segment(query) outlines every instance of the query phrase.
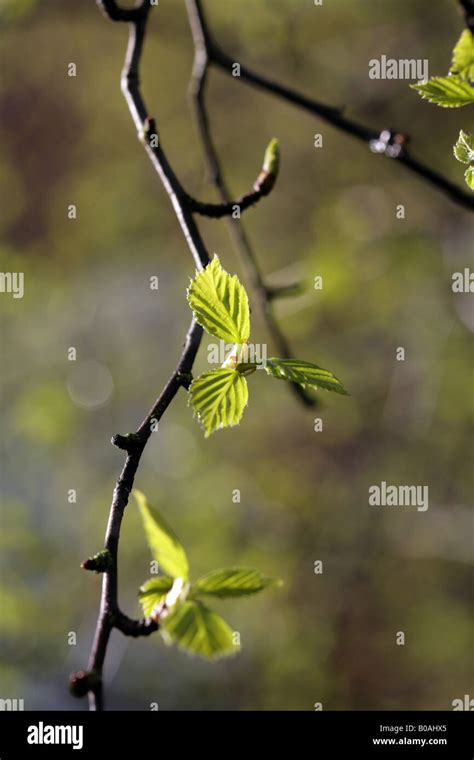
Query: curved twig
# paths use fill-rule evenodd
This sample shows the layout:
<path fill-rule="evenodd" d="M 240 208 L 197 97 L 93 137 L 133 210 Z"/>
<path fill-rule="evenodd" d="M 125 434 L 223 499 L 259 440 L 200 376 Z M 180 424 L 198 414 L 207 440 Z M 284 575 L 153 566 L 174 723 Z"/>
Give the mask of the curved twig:
<path fill-rule="evenodd" d="M 189 98 L 194 111 L 198 129 L 203 147 L 208 174 L 211 181 L 215 186 L 223 205 L 233 208 L 230 192 L 224 177 L 221 164 L 212 137 L 205 100 L 205 89 L 210 62 L 209 51 L 209 37 L 205 19 L 200 10 L 200 6 L 195 4 L 193 0 L 187 0 L 187 11 L 194 44 L 194 60 L 189 89 Z M 230 216 L 228 220 L 229 232 L 235 248 L 243 263 L 248 278 L 255 292 L 270 335 L 282 358 L 291 358 L 292 354 L 290 346 L 273 313 L 271 302 L 281 295 L 288 295 L 297 291 L 299 286 L 295 285 L 283 288 L 272 288 L 265 283 L 258 264 L 256 256 L 246 232 L 239 219 Z M 291 383 L 289 387 L 300 402 L 307 406 L 317 406 L 318 402 L 299 385 Z"/>
<path fill-rule="evenodd" d="M 159 420 L 181 387 L 188 388 L 194 361 L 202 338 L 202 328 L 193 320 L 190 326 L 180 361 L 163 390 L 136 433 L 125 436 L 115 436 L 113 442 L 127 452 L 127 458 L 114 490 L 105 540 L 105 549 L 107 553 L 107 565 L 103 571 L 102 595 L 99 615 L 87 673 L 80 676 L 74 674 L 71 679 L 74 693 L 80 696 L 88 692 L 90 697 L 90 709 L 103 710 L 103 693 L 102 672 L 110 635 L 114 628 L 129 636 L 147 636 L 159 627 L 152 620 L 138 621 L 130 619 L 120 610 L 118 600 L 118 570 L 117 563 L 120 532 L 124 511 L 126 507 L 143 451 L 152 431 L 152 423 Z M 122 89 L 138 131 L 143 130 L 147 113 L 139 88 L 139 66 L 150 5 L 144 0 L 135 9 L 123 10 L 112 0 L 97 0 L 99 5 L 108 17 L 115 21 L 124 21 L 130 24 L 129 41 L 122 78 Z M 171 168 L 161 147 L 153 149 L 146 143 L 146 149 L 170 199 L 197 268 L 202 269 L 209 261 L 209 256 L 185 199 L 186 195 L 179 181 Z"/>

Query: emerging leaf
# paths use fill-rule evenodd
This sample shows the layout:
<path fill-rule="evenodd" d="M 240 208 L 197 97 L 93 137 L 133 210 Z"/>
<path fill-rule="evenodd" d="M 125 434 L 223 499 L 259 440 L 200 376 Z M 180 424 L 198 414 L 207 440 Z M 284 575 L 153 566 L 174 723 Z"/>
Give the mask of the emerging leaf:
<path fill-rule="evenodd" d="M 203 271 L 197 273 L 190 285 L 187 295 L 190 306 L 197 322 L 210 334 L 226 342 L 242 344 L 248 340 L 250 332 L 250 314 L 247 293 L 235 274 L 234 277 L 222 269 L 219 259 L 216 255 Z"/>
<path fill-rule="evenodd" d="M 433 77 L 428 82 L 410 85 L 414 89 L 425 99 L 442 107 L 460 107 L 474 102 L 474 88 L 466 81 L 458 75 L 453 75 L 445 77 Z"/>
<path fill-rule="evenodd" d="M 191 589 L 196 593 L 215 596 L 223 598 L 244 596 L 254 594 L 277 582 L 275 579 L 265 577 L 260 571 L 250 568 L 237 568 L 220 569 L 210 572 L 198 579 Z"/>
<path fill-rule="evenodd" d="M 454 154 L 458 161 L 465 163 L 469 163 L 474 162 L 474 138 L 470 135 L 461 130 L 457 142 L 453 148 Z"/>
<path fill-rule="evenodd" d="M 186 651 L 211 659 L 229 655 L 238 651 L 239 646 L 234 644 L 232 628 L 218 615 L 197 601 L 186 601 L 177 606 L 163 621 L 160 629 L 164 639 L 168 643 L 174 643 Z"/>
<path fill-rule="evenodd" d="M 216 430 L 225 427 L 232 427 L 239 423 L 248 400 L 248 388 L 245 376 L 233 369 L 221 368 L 204 373 L 192 382 L 189 389 L 189 400 L 205 432 L 206 438 Z"/>
<path fill-rule="evenodd" d="M 142 606 L 144 616 L 149 617 L 151 616 L 155 608 L 166 596 L 173 586 L 173 578 L 166 576 L 160 576 L 155 578 L 151 578 L 140 587 L 139 595 L 139 599 Z"/>
<path fill-rule="evenodd" d="M 451 68 L 451 72 L 458 75 L 468 81 L 474 81 L 474 37 L 472 33 L 469 29 L 465 29 L 462 33 L 453 51 L 453 55 Z"/>
<path fill-rule="evenodd" d="M 464 175 L 466 183 L 471 190 L 474 190 L 474 167 L 471 166 L 466 170 Z"/>
<path fill-rule="evenodd" d="M 267 146 L 264 158 L 263 170 L 270 174 L 277 175 L 279 169 L 280 153 L 279 147 L 279 143 L 277 138 L 273 138 Z"/>
<path fill-rule="evenodd" d="M 303 387 L 322 388 L 345 395 L 349 395 L 340 380 L 331 372 L 311 363 L 297 360 L 291 360 L 271 358 L 266 361 L 265 369 L 268 374 L 276 378 L 294 382 L 299 384 Z"/>
<path fill-rule="evenodd" d="M 144 494 L 138 490 L 134 490 L 134 495 L 139 507 L 142 518 L 147 539 L 152 555 L 162 570 L 173 578 L 179 577 L 187 581 L 189 574 L 189 568 L 186 553 L 176 536 L 160 514 L 150 506 Z"/>
<path fill-rule="evenodd" d="M 272 190 L 277 178 L 279 170 L 280 156 L 279 143 L 277 139 L 273 138 L 268 145 L 265 153 L 263 167 L 254 185 L 254 190 L 259 192 L 263 195 L 268 195 Z"/>

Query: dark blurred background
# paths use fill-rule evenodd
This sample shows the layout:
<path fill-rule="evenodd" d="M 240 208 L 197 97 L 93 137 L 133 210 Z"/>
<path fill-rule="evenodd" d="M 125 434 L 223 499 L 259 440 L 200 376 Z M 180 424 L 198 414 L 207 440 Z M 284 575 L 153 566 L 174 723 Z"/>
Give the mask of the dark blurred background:
<path fill-rule="evenodd" d="M 371 154 L 368 148 L 288 104 L 213 69 L 207 96 L 213 131 L 234 195 L 247 191 L 258 172 L 266 143 L 275 135 L 281 140 L 282 172 L 272 195 L 243 217 L 269 282 L 304 281 L 304 294 L 278 302 L 276 310 L 297 356 L 334 370 L 352 392 L 350 398 L 321 394 L 324 407 L 316 413 L 299 407 L 284 383 L 251 376 L 249 405 L 240 428 L 218 432 L 206 442 L 181 393 L 166 414 L 146 450 L 136 483 L 166 516 L 188 550 L 194 577 L 217 566 L 253 565 L 285 584 L 252 600 L 218 603 L 217 608 L 243 638 L 241 655 L 212 665 L 165 646 L 158 635 L 137 642 L 114 633 L 106 664 L 108 708 L 144 710 L 157 701 L 161 709 L 312 709 L 316 701 L 326 709 L 451 709 L 452 700 L 474 692 L 472 602 L 472 424 L 473 420 L 472 295 L 453 295 L 450 276 L 472 263 L 472 217 L 465 211 L 394 163 Z M 87 663 L 99 604 L 100 577 L 80 571 L 80 561 L 101 548 L 112 491 L 124 455 L 109 444 L 111 434 L 135 429 L 176 364 L 190 315 L 184 291 L 195 269 L 169 202 L 135 134 L 119 85 L 127 34 L 126 25 L 107 22 L 92 0 L 2 1 L 1 161 L 1 270 L 25 272 L 25 298 L 2 295 L 1 342 L 2 363 L 1 466 L 0 697 L 25 698 L 25 709 L 86 709 L 67 694 L 68 674 Z M 209 21 L 221 46 L 235 59 L 327 103 L 346 106 L 347 114 L 376 128 L 395 127 L 412 135 L 412 152 L 462 185 L 462 168 L 451 155 L 458 131 L 473 122 L 468 110 L 442 110 L 421 100 L 405 81 L 370 81 L 367 61 L 381 56 L 430 59 L 430 74 L 445 74 L 462 24 L 455 0 L 333 1 L 316 8 L 312 0 L 205 0 Z M 152 13 L 143 62 L 143 89 L 168 157 L 187 189 L 205 200 L 216 198 L 205 176 L 202 150 L 185 95 L 194 52 L 183 1 L 161 0 Z M 138 616 L 137 588 L 149 574 L 149 554 L 134 504 L 125 514 L 120 551 L 120 598 L 126 612 Z M 368 487 L 381 482 L 430 485 L 430 509 L 368 507 Z M 199 222 L 210 252 L 217 252 L 228 270 L 243 275 L 224 221 Z M 254 298 L 252 337 L 257 343 L 268 339 Z M 207 369 L 205 342 L 195 368 Z M 315 415 L 323 418 L 324 432 L 313 432 Z M 159 275 L 159 291 L 149 290 L 150 276 Z M 398 346 L 406 348 L 406 362 L 394 359 Z M 312 287 L 317 274 L 325 278 L 322 292 Z M 323 149 L 313 148 L 315 132 L 323 135 Z M 68 205 L 77 205 L 77 220 L 68 220 Z M 396 205 L 405 205 L 406 219 L 396 219 Z M 68 503 L 68 489 L 77 489 L 77 504 Z M 406 646 L 396 646 L 397 631 L 405 632 Z M 312 572 L 316 560 L 323 560 L 323 575 Z M 76 78 L 66 75 L 70 61 L 77 65 Z M 77 349 L 77 362 L 68 361 L 68 347 Z M 232 503 L 232 490 L 241 489 L 241 503 Z M 68 632 L 77 632 L 77 646 L 68 645 Z"/>

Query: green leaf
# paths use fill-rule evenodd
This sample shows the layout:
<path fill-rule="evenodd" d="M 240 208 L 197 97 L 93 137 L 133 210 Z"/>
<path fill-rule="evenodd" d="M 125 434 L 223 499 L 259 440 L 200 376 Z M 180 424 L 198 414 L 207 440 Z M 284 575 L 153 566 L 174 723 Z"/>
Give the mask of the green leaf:
<path fill-rule="evenodd" d="M 315 365 L 304 361 L 273 358 L 269 358 L 266 363 L 265 369 L 268 374 L 276 378 L 294 382 L 299 384 L 303 387 L 311 387 L 315 389 L 322 388 L 345 395 L 349 395 L 340 380 L 331 372 Z"/>
<path fill-rule="evenodd" d="M 265 577 L 260 571 L 250 568 L 239 568 L 238 567 L 214 570 L 199 578 L 192 588 L 195 593 L 215 596 L 223 598 L 244 596 L 254 594 L 277 582 L 275 579 Z"/>
<path fill-rule="evenodd" d="M 186 554 L 177 537 L 160 514 L 150 506 L 144 494 L 138 490 L 134 490 L 134 495 L 140 510 L 148 543 L 153 557 L 158 563 L 160 570 L 162 570 L 173 578 L 178 577 L 188 580 L 189 568 Z"/>
<path fill-rule="evenodd" d="M 151 578 L 140 587 L 139 598 L 143 611 L 144 617 L 150 617 L 155 608 L 166 596 L 171 589 L 174 581 L 173 578 L 166 576 L 160 576 L 155 578 Z"/>
<path fill-rule="evenodd" d="M 470 30 L 466 29 L 462 33 L 454 48 L 451 69 L 451 73 L 458 74 L 464 79 L 470 81 L 474 80 L 474 36 Z"/>
<path fill-rule="evenodd" d="M 217 256 L 215 256 L 205 269 L 198 273 L 192 281 L 187 293 L 188 301 L 197 322 L 211 335 L 227 342 L 242 344 L 248 340 L 250 332 L 250 314 L 247 293 L 235 274 L 233 277 L 223 269 Z"/>
<path fill-rule="evenodd" d="M 186 651 L 211 659 L 229 655 L 234 653 L 240 648 L 233 642 L 233 631 L 221 617 L 197 601 L 185 601 L 177 606 L 168 616 L 163 619 L 160 629 L 164 639 L 168 643 L 174 643 Z"/>
<path fill-rule="evenodd" d="M 279 146 L 279 142 L 277 138 L 273 138 L 268 145 L 265 153 L 263 166 L 263 170 L 269 174 L 277 175 L 279 170 L 280 154 Z"/>
<path fill-rule="evenodd" d="M 409 86 L 416 90 L 424 99 L 443 107 L 460 107 L 474 102 L 474 88 L 467 82 L 458 75 L 453 75 L 446 77 L 437 77 L 431 78 L 428 82 L 411 85 Z"/>
<path fill-rule="evenodd" d="M 277 139 L 273 138 L 268 145 L 265 153 L 263 166 L 258 178 L 254 186 L 254 190 L 258 191 L 263 195 L 268 195 L 272 190 L 277 178 L 279 172 L 280 156 L 279 143 Z"/>
<path fill-rule="evenodd" d="M 453 149 L 454 154 L 457 160 L 463 163 L 470 163 L 474 161 L 474 138 L 470 135 L 461 130 L 456 144 Z"/>
<path fill-rule="evenodd" d="M 221 368 L 204 373 L 192 382 L 189 389 L 189 402 L 192 406 L 205 432 L 205 438 L 217 429 L 234 426 L 239 423 L 248 400 L 248 388 L 245 376 L 233 369 Z"/>
<path fill-rule="evenodd" d="M 474 190 L 474 167 L 471 166 L 466 170 L 464 175 L 466 183 L 471 190 Z"/>

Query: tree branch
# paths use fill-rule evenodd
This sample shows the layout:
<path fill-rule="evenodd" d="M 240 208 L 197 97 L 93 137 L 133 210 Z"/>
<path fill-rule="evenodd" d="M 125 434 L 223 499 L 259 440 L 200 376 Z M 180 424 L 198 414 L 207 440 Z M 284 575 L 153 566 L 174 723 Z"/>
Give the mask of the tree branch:
<path fill-rule="evenodd" d="M 96 675 L 89 690 L 91 710 L 103 710 L 103 691 L 102 674 L 105 657 L 111 632 L 114 627 L 126 635 L 135 637 L 148 635 L 158 629 L 156 622 L 151 619 L 140 621 L 130 619 L 120 610 L 118 600 L 118 550 L 122 519 L 126 507 L 143 451 L 152 432 L 154 424 L 159 421 L 181 387 L 187 387 L 190 381 L 192 368 L 201 340 L 202 328 L 192 319 L 180 360 L 175 370 L 155 403 L 135 433 L 124 436 L 115 436 L 112 443 L 127 450 L 127 458 L 114 490 L 105 540 L 105 548 L 109 561 L 104 571 L 100 610 L 93 644 L 87 671 Z"/>
<path fill-rule="evenodd" d="M 286 87 L 269 78 L 258 74 L 240 63 L 240 80 L 267 91 L 305 110 L 330 124 L 337 129 L 371 147 L 379 140 L 381 134 L 388 130 L 375 130 L 345 117 L 340 109 L 332 108 L 302 94 L 291 88 Z M 433 169 L 411 156 L 406 147 L 406 139 L 404 134 L 394 130 L 382 155 L 393 160 L 444 193 L 454 202 L 470 211 L 474 211 L 474 197 Z M 205 16 L 201 0 L 186 0 L 191 27 L 200 27 L 200 43 L 206 52 L 206 65 L 215 65 L 231 76 L 235 61 L 219 48 L 212 38 Z M 474 17 L 472 0 L 459 0 L 466 14 L 466 24 L 470 25 Z M 399 137 L 400 149 L 390 150 Z"/>
<path fill-rule="evenodd" d="M 130 619 L 120 610 L 118 600 L 118 551 L 121 525 L 124 513 L 143 451 L 152 431 L 152 425 L 160 419 L 181 387 L 189 387 L 192 368 L 202 338 L 202 328 L 192 319 L 179 363 L 154 405 L 134 434 L 114 436 L 113 442 L 127 452 L 126 460 L 113 494 L 105 540 L 107 562 L 101 568 L 103 575 L 101 604 L 87 673 L 75 674 L 71 677 L 72 692 L 79 696 L 89 692 L 91 710 L 103 710 L 103 689 L 102 672 L 111 632 L 115 628 L 128 636 L 141 636 L 150 634 L 158 628 L 157 622 L 150 620 L 138 621 Z M 129 40 L 121 82 L 124 94 L 138 132 L 143 133 L 148 113 L 139 88 L 139 66 L 150 5 L 144 0 L 135 9 L 123 10 L 112 0 L 97 0 L 100 7 L 111 20 L 129 22 Z M 197 268 L 202 269 L 209 261 L 209 256 L 186 201 L 186 194 L 171 167 L 161 147 L 153 148 L 146 142 L 145 148 L 157 172 L 168 195 Z"/>
<path fill-rule="evenodd" d="M 209 178 L 215 186 L 223 205 L 232 208 L 231 197 L 213 140 L 205 100 L 205 90 L 210 62 L 210 40 L 205 18 L 201 12 L 200 5 L 191 0 L 186 0 L 188 17 L 195 49 L 194 60 L 189 89 L 189 99 L 194 110 L 197 125 L 203 147 Z M 265 283 L 250 241 L 239 219 L 228 218 L 228 227 L 234 247 L 243 262 L 247 276 L 253 287 L 269 332 L 282 358 L 291 358 L 292 354 L 289 344 L 274 316 L 271 302 L 280 295 L 287 294 L 295 290 L 295 286 L 282 289 L 270 288 Z M 317 400 L 297 384 L 291 383 L 289 387 L 300 402 L 307 406 L 317 406 Z"/>

